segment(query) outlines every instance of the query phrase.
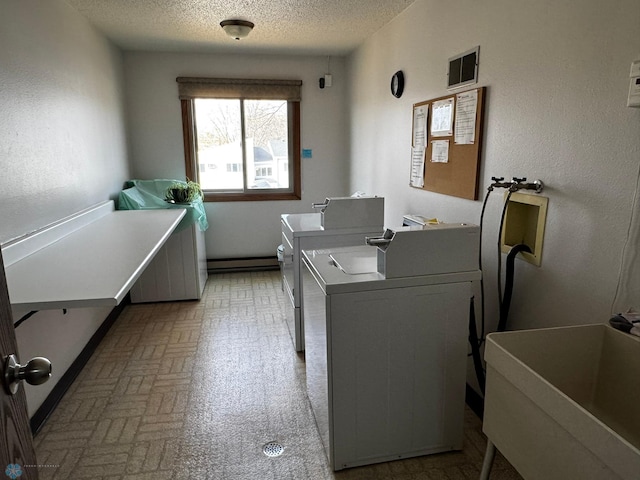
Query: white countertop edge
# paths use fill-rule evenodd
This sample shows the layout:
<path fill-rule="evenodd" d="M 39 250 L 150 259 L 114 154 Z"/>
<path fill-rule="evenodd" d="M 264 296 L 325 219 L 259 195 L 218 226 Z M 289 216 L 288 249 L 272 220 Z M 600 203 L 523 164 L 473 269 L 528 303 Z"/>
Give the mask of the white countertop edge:
<path fill-rule="evenodd" d="M 5 268 L 10 266 L 37 251 L 42 249 L 68 235 L 82 228 L 103 216 L 115 211 L 115 204 L 113 200 L 109 200 L 95 205 L 36 230 L 8 241 L 1 245 L 3 260 Z"/>
<path fill-rule="evenodd" d="M 116 305 L 122 301 L 128 292 L 142 274 L 146 268 L 151 262 L 160 249 L 162 248 L 179 223 L 186 214 L 186 209 L 181 210 L 182 214 L 176 219 L 171 226 L 158 241 L 158 242 L 140 265 L 133 273 L 127 282 L 122 287 L 119 292 L 115 295 L 114 300 L 116 300 Z"/>
<path fill-rule="evenodd" d="M 115 306 L 120 303 L 148 265 L 170 236 L 186 213 L 184 209 L 161 209 L 157 210 L 141 210 L 111 211 L 85 224 L 83 228 L 76 228 L 70 233 L 65 232 L 55 241 L 50 242 L 43 248 L 15 262 L 5 269 L 12 309 L 20 311 L 108 306 Z M 98 281 L 86 288 L 83 280 L 107 277 L 103 272 L 119 257 L 118 242 L 111 242 L 104 238 L 95 238 L 110 247 L 98 252 L 88 248 L 80 252 L 75 244 L 80 236 L 86 244 L 91 242 L 91 224 L 95 222 L 96 230 L 100 232 L 100 221 L 107 223 L 116 218 L 136 217 L 136 222 L 145 216 L 145 212 L 164 212 L 152 214 L 156 220 L 158 215 L 167 219 L 160 229 L 159 236 L 147 242 L 148 250 L 128 256 L 128 261 L 135 259 L 130 268 L 127 264 L 120 271 L 119 279 L 109 278 L 100 286 Z M 115 230 L 114 236 L 123 235 L 132 232 Z M 68 256 L 74 254 L 74 265 L 69 265 Z M 148 226 L 141 225 L 140 231 L 148 232 Z M 55 258 L 62 253 L 62 259 Z M 71 244 L 71 248 L 66 248 L 67 244 Z M 87 284 L 93 283 L 87 280 Z"/>

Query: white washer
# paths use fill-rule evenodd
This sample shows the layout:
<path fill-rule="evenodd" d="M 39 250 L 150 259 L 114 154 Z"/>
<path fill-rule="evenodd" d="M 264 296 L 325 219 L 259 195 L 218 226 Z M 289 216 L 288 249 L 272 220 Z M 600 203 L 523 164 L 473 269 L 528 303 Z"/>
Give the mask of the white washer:
<path fill-rule="evenodd" d="M 304 281 L 305 353 L 308 394 L 330 465 L 334 470 L 462 448 L 467 356 L 468 317 L 471 299 L 481 276 L 478 266 L 479 228 L 454 227 L 447 232 L 435 232 L 430 243 L 429 235 L 398 242 L 397 254 L 406 251 L 403 259 L 394 259 L 393 248 L 353 247 L 302 252 L 305 265 Z M 420 257 L 435 259 L 431 262 L 409 257 L 417 252 L 409 247 L 413 239 L 420 248 Z M 452 260 L 450 270 L 438 257 L 445 251 Z M 415 271 L 403 276 L 402 262 Z M 421 266 L 422 272 L 415 272 L 416 265 Z"/>
<path fill-rule="evenodd" d="M 301 279 L 302 266 L 301 255 L 302 250 L 357 245 L 364 245 L 366 236 L 378 236 L 384 231 L 384 197 L 335 197 L 326 199 L 324 204 L 313 205 L 323 210 L 317 213 L 289 214 L 281 215 L 282 243 L 284 247 L 282 269 L 283 288 L 288 295 L 290 301 L 286 306 L 285 316 L 296 352 L 304 351 L 304 332 L 302 284 Z"/>

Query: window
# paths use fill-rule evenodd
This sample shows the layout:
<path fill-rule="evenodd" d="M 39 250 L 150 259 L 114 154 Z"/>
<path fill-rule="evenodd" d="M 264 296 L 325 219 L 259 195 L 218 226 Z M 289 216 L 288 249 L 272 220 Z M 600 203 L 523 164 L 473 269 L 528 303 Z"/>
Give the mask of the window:
<path fill-rule="evenodd" d="M 182 108 L 183 130 L 185 152 L 186 176 L 199 182 L 204 192 L 205 201 L 261 200 L 300 199 L 300 80 L 250 80 L 177 77 Z"/>

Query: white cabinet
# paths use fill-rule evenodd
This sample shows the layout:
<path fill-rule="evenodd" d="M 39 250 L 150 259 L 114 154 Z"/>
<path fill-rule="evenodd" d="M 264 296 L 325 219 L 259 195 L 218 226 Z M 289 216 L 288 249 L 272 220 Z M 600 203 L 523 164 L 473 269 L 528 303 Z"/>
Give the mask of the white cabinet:
<path fill-rule="evenodd" d="M 187 300 L 200 299 L 207 280 L 207 265 L 204 232 L 200 230 L 197 223 L 173 233 L 131 289 L 131 303 Z"/>

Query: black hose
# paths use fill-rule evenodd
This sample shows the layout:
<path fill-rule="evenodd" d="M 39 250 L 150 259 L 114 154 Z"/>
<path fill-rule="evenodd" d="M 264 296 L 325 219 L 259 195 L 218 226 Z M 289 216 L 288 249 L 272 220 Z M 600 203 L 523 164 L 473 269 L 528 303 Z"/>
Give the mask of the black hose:
<path fill-rule="evenodd" d="M 502 264 L 501 241 L 504 224 L 509 201 L 513 192 L 509 190 L 505 198 L 499 226 L 497 248 L 498 246 L 497 278 L 498 296 L 498 304 L 501 305 L 503 300 L 502 283 L 501 275 L 502 271 Z"/>
<path fill-rule="evenodd" d="M 485 330 L 485 307 L 484 282 L 482 276 L 480 280 L 481 324 L 481 333 L 479 338 L 478 336 L 473 296 L 470 303 L 469 326 L 469 341 L 471 348 L 471 354 L 476 375 L 479 386 L 483 395 L 485 390 L 485 375 L 480 352 L 480 348 L 484 340 Z M 484 215 L 489 197 L 494 188 L 489 185 L 481 209 L 479 231 L 479 256 L 478 260 L 479 270 L 482 271 L 482 245 L 483 225 Z"/>
<path fill-rule="evenodd" d="M 490 195 L 493 190 L 493 186 L 489 186 L 483 202 L 480 218 L 479 233 L 479 269 L 482 273 L 482 246 L 483 226 L 483 222 L 486 206 Z M 485 329 L 485 306 L 484 283 L 483 277 L 482 275 L 480 280 L 481 310 L 481 331 L 479 339 L 479 344 L 481 344 L 484 339 Z"/>
<path fill-rule="evenodd" d="M 498 242 L 498 298 L 500 310 L 499 322 L 497 331 L 505 331 L 513 289 L 514 269 L 514 263 L 516 255 L 523 251 L 531 253 L 531 248 L 524 244 L 520 244 L 513 247 L 507 256 L 505 286 L 504 297 L 502 292 L 501 269 L 501 237 L 509 201 L 512 193 L 510 189 L 505 199 L 500 220 Z M 484 340 L 485 330 L 485 319 L 484 285 L 481 279 L 481 295 L 482 323 L 480 339 L 478 336 L 473 297 L 470 303 L 469 326 L 469 340 L 474 367 L 479 386 L 484 396 L 485 390 L 485 374 L 480 352 L 480 348 Z M 493 189 L 493 184 L 488 189 L 482 205 L 480 220 L 480 243 L 479 268 L 482 272 L 482 245 L 483 219 L 489 195 Z"/>
<path fill-rule="evenodd" d="M 512 247 L 507 256 L 506 265 L 506 273 L 504 294 L 500 306 L 500 317 L 497 331 L 501 332 L 506 330 L 507 321 L 511 300 L 513 290 L 514 268 L 515 257 L 516 257 L 518 253 L 523 252 L 532 253 L 531 248 L 525 244 L 519 244 Z"/>
<path fill-rule="evenodd" d="M 477 334 L 476 325 L 474 305 L 474 300 L 472 296 L 470 304 L 469 325 L 469 342 L 471 346 L 471 350 L 474 367 L 479 386 L 480 386 L 481 392 L 484 396 L 485 390 L 485 374 L 483 368 L 480 352 L 480 345 Z"/>

